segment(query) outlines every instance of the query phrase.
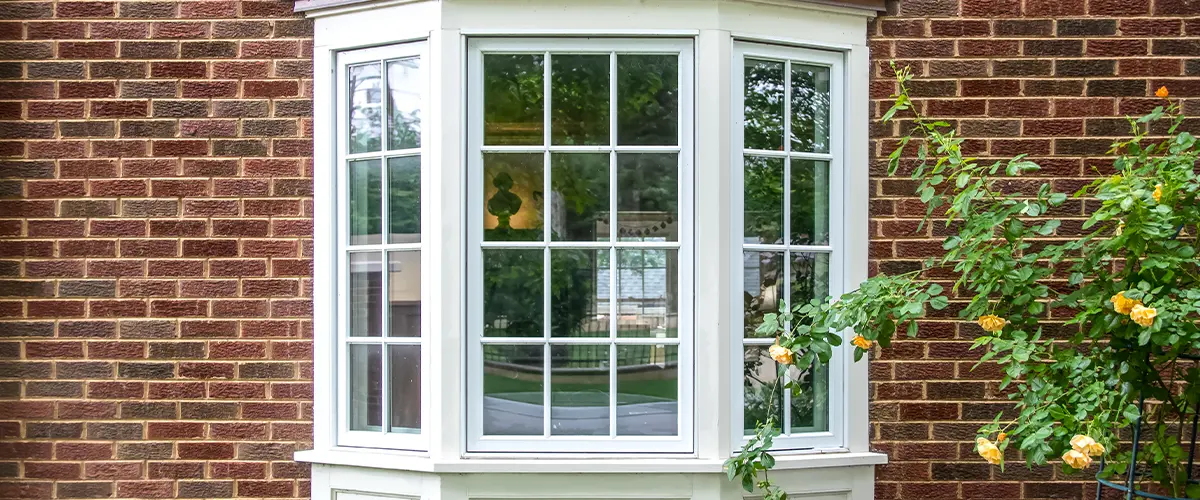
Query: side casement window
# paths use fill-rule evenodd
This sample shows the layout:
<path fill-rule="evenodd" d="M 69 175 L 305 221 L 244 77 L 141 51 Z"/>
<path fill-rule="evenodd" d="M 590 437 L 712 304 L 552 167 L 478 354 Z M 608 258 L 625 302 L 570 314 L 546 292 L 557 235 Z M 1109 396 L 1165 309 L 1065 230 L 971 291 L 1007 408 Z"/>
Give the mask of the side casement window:
<path fill-rule="evenodd" d="M 422 318 L 422 198 L 422 174 L 425 169 L 422 111 L 428 86 L 423 68 L 425 43 L 411 43 L 339 53 L 336 63 L 337 151 L 338 327 L 338 445 L 425 450 L 422 418 L 424 377 L 421 370 L 429 353 L 422 347 L 429 335 Z"/>
<path fill-rule="evenodd" d="M 794 391 L 777 384 L 777 365 L 767 352 L 774 339 L 754 333 L 764 314 L 778 311 L 782 304 L 793 305 L 842 293 L 843 235 L 842 56 L 837 53 L 737 42 L 734 51 L 734 117 L 740 122 L 734 128 L 733 148 L 734 210 L 732 228 L 739 239 L 732 250 L 742 261 L 735 268 L 733 306 L 735 354 L 735 404 L 734 423 L 739 439 L 754 432 L 755 426 L 771 417 L 784 434 L 773 441 L 779 449 L 839 448 L 843 446 L 845 375 L 846 364 L 841 348 L 836 348 L 830 363 L 819 367 L 791 366 L 791 378 L 800 382 Z"/>
<path fill-rule="evenodd" d="M 468 451 L 627 452 L 692 452 L 692 121 L 692 45 L 690 41 L 594 39 L 471 39 L 468 48 L 468 216 L 468 316 L 467 373 Z"/>

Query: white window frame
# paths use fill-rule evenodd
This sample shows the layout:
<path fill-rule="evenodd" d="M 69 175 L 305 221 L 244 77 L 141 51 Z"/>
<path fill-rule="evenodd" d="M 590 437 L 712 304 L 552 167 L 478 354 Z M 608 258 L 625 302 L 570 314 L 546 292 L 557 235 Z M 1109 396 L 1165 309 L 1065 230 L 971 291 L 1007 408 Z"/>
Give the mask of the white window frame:
<path fill-rule="evenodd" d="M 429 390 L 431 370 L 429 305 L 433 299 L 429 282 L 437 275 L 431 272 L 429 242 L 438 236 L 438 227 L 429 221 L 435 194 L 430 185 L 430 135 L 429 117 L 431 105 L 429 49 L 427 41 L 417 40 L 370 48 L 338 52 L 334 66 L 336 129 L 332 135 L 335 141 L 336 214 L 333 218 L 337 242 L 336 253 L 337 270 L 336 329 L 336 371 L 337 446 L 419 451 L 428 450 L 429 425 L 436 423 L 430 418 Z M 419 337 L 388 337 L 386 331 L 381 331 L 381 337 L 349 337 L 349 223 L 349 194 L 348 169 L 349 161 L 362 158 L 378 158 L 381 162 L 381 210 L 388 215 L 387 176 L 387 157 L 415 155 L 421 157 L 421 237 L 418 243 L 387 243 L 388 228 L 385 220 L 381 226 L 383 241 L 377 245 L 354 245 L 354 250 L 381 252 L 384 297 L 382 327 L 387 329 L 388 250 L 416 250 L 421 252 L 421 293 L 422 313 Z M 420 148 L 388 150 L 387 113 L 388 98 L 386 61 L 417 57 L 421 63 L 422 115 Z M 380 152 L 349 154 L 349 66 L 373 61 L 381 62 L 381 102 L 382 124 Z M 393 345 L 421 345 L 421 428 L 419 433 L 390 432 L 389 418 L 390 400 L 387 347 Z M 378 431 L 350 430 L 349 346 L 354 343 L 382 345 L 381 368 L 383 379 L 381 390 L 382 429 Z"/>
<path fill-rule="evenodd" d="M 854 225 L 847 217 L 846 185 L 851 181 L 847 178 L 844 119 L 848 112 L 843 98 L 847 93 L 844 53 L 735 40 L 733 46 L 731 102 L 733 122 L 731 129 L 731 226 L 730 263 L 730 307 L 731 329 L 729 334 L 732 363 L 731 400 L 733 442 L 739 446 L 748 440 L 745 434 L 743 376 L 744 363 L 743 346 L 756 345 L 770 346 L 772 339 L 744 339 L 743 286 L 743 250 L 759 251 L 827 253 L 830 257 L 829 294 L 837 298 L 846 291 L 847 250 L 845 246 L 847 225 Z M 790 183 L 790 159 L 811 159 L 829 162 L 829 215 L 830 241 L 828 245 L 795 245 L 790 243 L 790 223 L 783 228 L 783 244 L 744 244 L 744 154 L 751 154 L 785 159 L 784 183 Z M 744 150 L 744 61 L 749 57 L 790 63 L 785 68 L 784 151 Z M 791 66 L 792 62 L 830 68 L 830 117 L 828 154 L 792 152 L 790 145 L 791 111 Z M 828 366 L 828 431 L 783 434 L 773 439 L 774 449 L 830 451 L 846 449 L 847 405 L 850 374 L 849 352 L 844 344 L 834 349 Z M 786 398 L 781 412 L 786 422 L 790 421 L 790 398 Z M 782 280 L 790 281 L 790 259 L 785 256 Z M 791 209 L 789 186 L 785 184 L 783 210 Z"/>
<path fill-rule="evenodd" d="M 694 202 L 694 42 L 690 39 L 662 38 L 468 38 L 466 68 L 467 201 L 466 222 L 467 269 L 466 378 L 467 453 L 545 452 L 552 453 L 657 453 L 694 454 L 694 345 Z M 483 150 L 482 57 L 483 52 L 560 53 L 564 52 L 606 54 L 624 53 L 679 54 L 679 134 L 677 146 L 616 146 L 615 113 L 610 113 L 610 144 L 605 146 L 549 146 L 549 127 L 545 127 L 546 140 L 542 146 L 488 146 L 487 151 L 519 151 L 542 152 L 548 156 L 551 150 L 674 152 L 679 153 L 679 275 L 678 436 L 549 436 L 549 387 L 544 387 L 544 415 L 546 430 L 543 436 L 483 436 L 482 387 L 482 258 L 482 154 Z M 511 248 L 610 248 L 611 242 L 548 242 L 537 242 L 491 245 Z M 609 345 L 632 344 L 654 344 L 653 340 L 609 337 Z M 596 343 L 595 337 L 569 340 L 555 338 L 554 343 Z M 547 233 L 552 226 L 551 210 L 543 210 L 543 225 Z M 550 323 L 546 320 L 544 337 L 529 340 L 541 345 L 548 338 Z M 544 114 L 548 117 L 551 112 L 550 92 L 545 92 Z M 610 427 L 615 433 L 614 402 L 610 398 Z M 616 84 L 610 86 L 610 105 L 615 102 Z M 610 380 L 610 397 L 615 399 L 614 380 Z M 617 247 L 638 247 L 638 244 L 620 243 Z M 643 246 L 659 248 L 665 245 L 654 243 Z M 610 180 L 610 188 L 614 193 L 618 186 Z M 615 71 L 610 71 L 610 82 L 615 82 Z M 514 344 L 510 338 L 497 343 Z M 616 265 L 618 259 L 610 258 L 610 265 Z M 546 63 L 547 75 L 552 65 Z"/>

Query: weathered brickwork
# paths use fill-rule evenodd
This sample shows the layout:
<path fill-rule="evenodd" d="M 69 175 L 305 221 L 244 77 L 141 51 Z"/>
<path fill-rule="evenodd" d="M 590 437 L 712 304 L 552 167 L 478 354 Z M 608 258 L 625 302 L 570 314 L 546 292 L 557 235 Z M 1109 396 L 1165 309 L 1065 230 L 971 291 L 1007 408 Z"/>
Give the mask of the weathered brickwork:
<path fill-rule="evenodd" d="M 1044 168 L 1034 180 L 1013 182 L 1013 189 L 1031 193 L 1043 181 L 1069 193 L 1095 177 L 1092 167 L 1105 168 L 1104 153 L 1113 141 L 1129 131 L 1125 116 L 1141 114 L 1162 103 L 1152 95 L 1162 85 L 1184 102 L 1186 114 L 1200 116 L 1200 48 L 1200 0 L 902 0 L 872 25 L 871 47 L 876 66 L 872 94 L 876 119 L 886 111 L 895 88 L 887 62 L 893 58 L 919 75 L 912 88 L 924 114 L 953 122 L 967 139 L 965 147 L 979 157 L 1008 157 L 1026 152 Z M 876 498 L 1094 498 L 1095 490 L 1087 475 L 1067 476 L 1050 468 L 1026 469 L 1012 451 L 1006 471 L 988 465 L 974 453 L 972 440 L 979 425 L 1008 407 L 996 381 L 999 371 L 987 364 L 971 371 L 980 352 L 969 351 L 970 341 L 982 331 L 977 326 L 933 318 L 921 325 L 919 338 L 896 343 L 871 364 L 873 444 L 890 455 L 891 463 L 878 469 Z M 873 122 L 872 247 L 872 271 L 902 272 L 918 268 L 924 258 L 941 254 L 942 224 L 917 229 L 925 208 L 914 196 L 911 180 L 885 178 L 886 158 L 900 129 Z M 1080 227 L 1085 205 L 1072 201 L 1058 215 L 1066 218 L 1056 237 L 1067 237 Z"/>

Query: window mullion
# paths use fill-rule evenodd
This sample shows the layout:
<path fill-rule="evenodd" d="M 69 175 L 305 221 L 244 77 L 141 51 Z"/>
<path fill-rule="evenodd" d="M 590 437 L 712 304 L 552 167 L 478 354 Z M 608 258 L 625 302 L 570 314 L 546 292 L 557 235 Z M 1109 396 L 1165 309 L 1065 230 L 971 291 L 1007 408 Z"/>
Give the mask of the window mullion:
<path fill-rule="evenodd" d="M 543 379 L 543 423 L 544 437 L 550 437 L 552 429 L 552 348 L 550 344 L 551 334 L 551 308 L 552 272 L 551 251 L 549 246 L 553 230 L 551 178 L 552 174 L 550 146 L 551 142 L 552 90 L 551 74 L 552 68 L 552 55 L 548 50 L 544 55 L 543 78 L 543 206 L 543 295 L 543 364 L 544 368 Z"/>
<path fill-rule="evenodd" d="M 784 158 L 783 189 L 784 198 L 783 203 L 784 225 L 782 238 L 785 248 L 782 255 L 783 259 L 783 291 L 781 300 L 791 308 L 791 252 L 786 249 L 791 243 L 791 157 L 789 153 Z M 791 94 L 792 90 L 791 73 L 791 61 L 787 60 L 784 65 L 784 110 L 783 123 L 784 127 L 783 142 L 783 148 L 785 152 L 790 152 L 791 122 Z M 783 390 L 781 414 L 782 418 L 782 432 L 786 435 L 791 433 L 791 416 L 790 407 L 791 391 Z M 785 323 L 785 332 L 791 329 L 791 321 Z"/>
<path fill-rule="evenodd" d="M 617 165 L 618 158 L 616 149 L 618 133 L 617 98 L 617 52 L 610 52 L 609 71 L 609 145 L 611 149 L 609 155 L 609 260 L 609 334 L 610 342 L 609 375 L 609 437 L 616 437 L 617 423 L 617 414 L 616 410 L 618 393 L 617 382 L 616 340 L 618 313 L 619 282 L 616 243 L 619 239 L 617 233 L 618 192 Z"/>

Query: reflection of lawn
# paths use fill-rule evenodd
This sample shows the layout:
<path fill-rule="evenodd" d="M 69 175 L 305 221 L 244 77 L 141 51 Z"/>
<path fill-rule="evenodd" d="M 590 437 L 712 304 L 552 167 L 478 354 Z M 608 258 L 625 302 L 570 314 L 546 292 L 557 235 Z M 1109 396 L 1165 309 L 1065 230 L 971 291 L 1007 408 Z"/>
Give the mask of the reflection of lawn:
<path fill-rule="evenodd" d="M 623 383 L 618 382 L 621 391 L 617 397 L 618 404 L 630 404 L 677 400 L 677 381 L 673 379 L 656 379 Z M 493 375 L 485 375 L 484 379 L 485 393 L 491 396 L 509 400 L 541 405 L 543 401 L 542 385 L 541 381 L 528 381 Z M 554 404 L 558 406 L 608 406 L 608 385 L 573 383 L 561 383 L 553 385 Z"/>

